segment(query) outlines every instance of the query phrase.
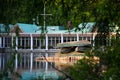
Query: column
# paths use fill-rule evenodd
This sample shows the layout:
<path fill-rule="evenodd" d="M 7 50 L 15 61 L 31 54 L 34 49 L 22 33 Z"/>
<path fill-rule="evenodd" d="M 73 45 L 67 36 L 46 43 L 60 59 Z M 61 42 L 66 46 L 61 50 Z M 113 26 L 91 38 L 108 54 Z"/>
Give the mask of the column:
<path fill-rule="evenodd" d="M 55 46 L 54 46 L 56 50 L 57 45 L 56 44 L 57 44 L 56 41 L 57 40 L 55 36 L 54 40 L 55 38 L 54 42 L 55 40 L 54 44 L 55 43 Z"/>
<path fill-rule="evenodd" d="M 61 43 L 63 43 L 63 34 L 61 34 Z"/>
<path fill-rule="evenodd" d="M 44 50 L 48 50 L 48 35 L 46 34 L 45 38 L 46 36 L 46 44 L 45 48 L 47 49 Z"/>
<path fill-rule="evenodd" d="M 31 53 L 30 56 L 30 70 L 32 73 L 33 63 L 33 53 Z"/>
<path fill-rule="evenodd" d="M 13 43 L 14 39 L 12 35 L 12 41 L 11 39 L 12 46 L 13 48 L 13 45 L 14 41 Z"/>
<path fill-rule="evenodd" d="M 66 38 L 65 36 L 66 42 L 68 42 L 69 38 L 68 40 L 68 35 Z"/>
<path fill-rule="evenodd" d="M 45 71 L 49 70 L 48 69 L 48 62 L 46 60 L 45 65 Z M 47 58 L 48 57 L 48 53 L 46 53 L 45 57 Z"/>
<path fill-rule="evenodd" d="M 93 33 L 92 39 L 93 43 L 93 48 L 95 45 L 95 39 L 96 33 Z"/>
<path fill-rule="evenodd" d="M 16 50 L 18 50 L 18 37 L 16 37 Z"/>
<path fill-rule="evenodd" d="M 24 37 L 24 49 L 26 49 L 26 37 Z"/>
<path fill-rule="evenodd" d="M 40 50 L 41 48 L 41 39 L 39 39 L 40 43 Z"/>
<path fill-rule="evenodd" d="M 15 70 L 17 70 L 18 66 L 18 54 L 16 52 L 15 59 Z"/>
<path fill-rule="evenodd" d="M 2 46 L 4 49 L 5 45 L 5 37 L 3 37 L 3 46 Z"/>
<path fill-rule="evenodd" d="M 30 38 L 31 42 L 31 47 L 30 48 L 32 52 L 33 48 L 33 37 L 31 33 L 30 36 L 31 40 Z"/>
<path fill-rule="evenodd" d="M 88 40 L 88 37 L 86 37 L 86 40 Z"/>
<path fill-rule="evenodd" d="M 79 34 L 77 32 L 77 41 L 79 41 Z"/>
<path fill-rule="evenodd" d="M 2 37 L 0 37 L 0 47 L 2 47 Z"/>
<path fill-rule="evenodd" d="M 52 44 L 53 40 L 52 42 L 52 36 L 50 39 L 50 45 L 53 46 Z"/>
<path fill-rule="evenodd" d="M 16 52 L 15 59 L 15 70 L 17 70 L 18 66 L 18 54 Z M 16 37 L 16 50 L 18 50 L 18 37 Z"/>

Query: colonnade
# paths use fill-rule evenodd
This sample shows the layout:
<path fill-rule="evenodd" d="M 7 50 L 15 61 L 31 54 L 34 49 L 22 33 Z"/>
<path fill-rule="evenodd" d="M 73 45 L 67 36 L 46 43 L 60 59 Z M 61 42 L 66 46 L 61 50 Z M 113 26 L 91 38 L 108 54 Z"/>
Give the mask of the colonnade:
<path fill-rule="evenodd" d="M 92 34 L 94 33 L 90 33 L 78 34 L 79 33 L 75 34 L 45 34 L 44 39 L 42 39 L 40 38 L 40 34 L 23 34 L 21 33 L 19 37 L 16 37 L 16 43 L 15 41 L 16 45 L 16 50 L 21 49 L 31 49 L 29 50 L 38 49 L 44 49 L 46 50 L 51 49 L 55 49 L 57 48 L 57 44 L 60 43 L 73 41 L 88 40 L 92 42 L 93 42 L 93 39 L 94 41 L 96 35 Z M 14 36 L 12 35 L 8 37 L 4 36 L 0 37 L 0 49 L 1 47 L 4 48 L 9 47 L 13 45 L 13 42 Z"/>

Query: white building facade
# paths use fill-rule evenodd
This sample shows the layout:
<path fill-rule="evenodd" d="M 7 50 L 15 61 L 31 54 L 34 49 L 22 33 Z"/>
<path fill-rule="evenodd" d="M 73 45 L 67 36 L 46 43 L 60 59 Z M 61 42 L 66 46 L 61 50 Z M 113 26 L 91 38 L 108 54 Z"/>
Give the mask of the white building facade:
<path fill-rule="evenodd" d="M 95 38 L 95 34 L 97 33 L 92 32 L 93 27 L 94 23 L 85 23 L 87 24 L 85 28 L 81 31 L 75 32 L 75 28 L 74 28 L 69 32 L 68 30 L 64 30 L 64 28 L 60 26 L 51 26 L 47 27 L 47 33 L 43 34 L 42 35 L 41 30 L 37 30 L 41 28 L 37 26 L 32 24 L 23 24 L 20 23 L 16 24 L 13 28 L 12 30 L 11 28 L 11 33 L 9 35 L 6 33 L 4 33 L 0 34 L 0 47 L 3 48 L 10 48 L 14 46 L 16 46 L 16 50 L 23 49 L 33 50 L 37 49 L 40 50 L 44 49 L 42 50 L 58 49 L 57 46 L 58 43 L 60 43 L 74 41 L 86 40 L 90 41 L 94 46 L 94 42 L 93 44 Z M 16 37 L 15 31 L 17 27 L 19 30 L 19 36 Z M 79 27 L 80 29 L 82 26 L 82 24 L 80 24 Z"/>

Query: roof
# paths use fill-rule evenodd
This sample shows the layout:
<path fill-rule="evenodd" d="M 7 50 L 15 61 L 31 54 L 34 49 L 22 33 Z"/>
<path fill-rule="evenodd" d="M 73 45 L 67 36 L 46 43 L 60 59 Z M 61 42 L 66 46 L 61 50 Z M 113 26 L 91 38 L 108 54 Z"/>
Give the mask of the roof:
<path fill-rule="evenodd" d="M 6 32 L 11 30 L 14 26 L 11 24 L 10 23 L 7 27 L 5 24 L 0 24 L 0 33 L 6 33 Z"/>
<path fill-rule="evenodd" d="M 23 31 L 21 32 L 28 33 L 35 33 L 38 28 L 38 26 L 34 24 L 28 24 L 20 23 L 15 24 Z"/>
<path fill-rule="evenodd" d="M 87 23 L 82 23 L 78 25 L 79 30 L 75 31 L 77 29 L 75 28 L 74 28 L 70 30 L 66 30 L 65 31 L 64 26 L 48 26 L 46 27 L 47 29 L 46 33 L 47 32 L 49 34 L 61 34 L 65 33 L 63 34 L 70 33 L 88 33 L 92 32 L 93 27 L 95 24 L 95 22 L 89 22 Z M 23 33 L 42 33 L 42 27 L 44 26 L 38 26 L 34 24 L 28 24 L 20 23 L 15 24 L 20 28 Z"/>
<path fill-rule="evenodd" d="M 87 23 L 82 23 L 77 26 L 81 29 L 81 31 L 84 33 L 92 32 L 92 30 L 95 24 L 95 22 L 85 22 Z"/>
<path fill-rule="evenodd" d="M 56 33 L 60 34 L 65 33 L 63 34 L 70 33 L 88 33 L 92 32 L 93 28 L 95 24 L 95 22 L 85 22 L 87 23 L 82 23 L 78 25 L 78 28 L 81 29 L 76 31 L 75 32 L 76 28 L 74 28 L 70 30 L 65 30 L 63 26 L 47 26 L 47 33 L 50 34 L 56 34 Z M 38 31 L 37 32 L 37 33 L 41 33 L 41 30 L 40 30 Z"/>
<path fill-rule="evenodd" d="M 4 24 L 0 24 L 0 33 L 4 33 L 5 31 L 5 25 Z"/>
<path fill-rule="evenodd" d="M 77 28 L 73 28 L 73 29 L 69 31 L 72 33 L 88 33 L 92 32 L 93 28 L 95 24 L 95 22 L 88 22 L 84 23 L 80 23 Z"/>

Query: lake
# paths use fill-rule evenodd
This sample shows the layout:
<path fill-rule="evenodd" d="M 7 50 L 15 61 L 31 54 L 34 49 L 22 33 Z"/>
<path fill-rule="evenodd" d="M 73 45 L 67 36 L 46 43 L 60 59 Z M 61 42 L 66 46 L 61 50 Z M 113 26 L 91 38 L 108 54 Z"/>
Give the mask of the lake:
<path fill-rule="evenodd" d="M 19 63 L 18 58 L 16 58 L 14 64 L 15 62 L 15 70 L 23 77 L 18 80 L 38 80 L 39 78 L 43 78 L 41 79 L 45 80 L 49 78 L 51 80 L 59 80 L 61 73 L 55 69 L 56 66 L 54 62 L 39 61 L 35 61 L 35 58 L 39 56 L 45 55 L 47 54 L 47 56 L 54 56 L 55 53 L 24 53 L 20 53 L 20 61 Z M 0 71 L 2 71 L 4 69 L 5 65 L 8 61 L 10 58 L 10 54 L 12 53 L 0 53 Z"/>

